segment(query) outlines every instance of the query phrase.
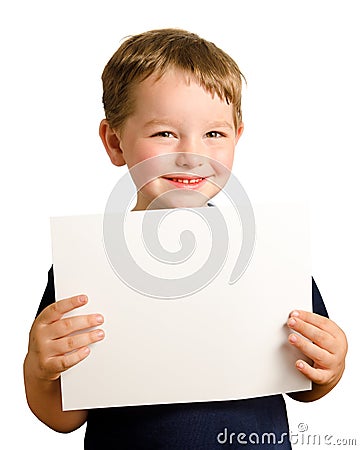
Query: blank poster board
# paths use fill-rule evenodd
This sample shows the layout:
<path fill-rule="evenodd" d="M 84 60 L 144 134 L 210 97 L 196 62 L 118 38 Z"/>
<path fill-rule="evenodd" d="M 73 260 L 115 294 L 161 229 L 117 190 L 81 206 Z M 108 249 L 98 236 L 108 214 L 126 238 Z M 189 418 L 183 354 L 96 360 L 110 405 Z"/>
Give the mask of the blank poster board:
<path fill-rule="evenodd" d="M 294 309 L 311 310 L 312 304 L 309 223 L 305 206 L 299 203 L 261 203 L 253 206 L 256 224 L 256 239 L 252 257 L 244 273 L 236 283 L 229 284 L 230 274 L 242 243 L 241 223 L 231 213 L 226 217 L 229 233 L 229 241 L 227 258 L 217 276 L 197 292 L 178 298 L 155 298 L 129 287 L 113 269 L 104 246 L 102 214 L 50 218 L 51 226 L 56 300 L 83 293 L 88 295 L 90 302 L 75 313 L 101 313 L 104 317 L 105 340 L 91 346 L 91 353 L 86 359 L 61 375 L 63 410 L 119 406 L 241 399 L 309 389 L 312 383 L 295 369 L 294 363 L 301 355 L 287 341 L 289 331 L 286 324 L 289 313 Z M 179 210 L 175 220 L 163 224 L 161 240 L 163 246 L 176 250 L 180 228 L 191 228 L 197 238 L 195 254 L 182 265 L 165 265 L 152 259 L 140 248 L 143 244 L 139 234 L 145 212 L 128 212 L 126 231 L 132 256 L 146 269 L 168 278 L 181 277 L 201 264 L 201 257 L 208 255 L 211 236 L 201 224 L 196 216 L 187 210 Z M 210 214 L 213 208 L 201 208 L 203 214 Z M 159 211 L 147 211 L 146 214 L 159 214 Z"/>

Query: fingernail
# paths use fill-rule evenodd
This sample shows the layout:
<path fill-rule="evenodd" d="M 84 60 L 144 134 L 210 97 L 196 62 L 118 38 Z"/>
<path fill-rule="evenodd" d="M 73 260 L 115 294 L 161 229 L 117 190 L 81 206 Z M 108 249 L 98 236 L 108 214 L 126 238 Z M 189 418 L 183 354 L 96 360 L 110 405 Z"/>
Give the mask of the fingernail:
<path fill-rule="evenodd" d="M 300 315 L 298 311 L 294 310 L 296 311 L 291 311 L 293 312 L 289 315 L 292 317 L 299 317 L 299 315 Z"/>
<path fill-rule="evenodd" d="M 103 338 L 104 336 L 104 331 L 102 330 L 98 330 L 97 333 L 97 337 L 99 338 Z"/>
<path fill-rule="evenodd" d="M 104 319 L 102 315 L 101 316 L 100 314 L 96 316 L 96 320 L 98 324 L 99 322 L 99 324 L 103 323 Z"/>
<path fill-rule="evenodd" d="M 81 304 L 82 302 L 82 304 L 86 303 L 87 299 L 88 298 L 84 295 L 79 296 L 78 298 Z"/>
<path fill-rule="evenodd" d="M 292 334 L 289 336 L 289 340 L 294 343 L 297 342 L 297 336 L 295 334 Z"/>
<path fill-rule="evenodd" d="M 291 327 L 292 327 L 296 324 L 296 320 L 294 318 L 290 318 L 288 321 L 288 325 Z"/>
<path fill-rule="evenodd" d="M 304 367 L 304 363 L 302 361 L 298 361 L 296 364 L 296 365 L 299 369 L 303 369 Z"/>

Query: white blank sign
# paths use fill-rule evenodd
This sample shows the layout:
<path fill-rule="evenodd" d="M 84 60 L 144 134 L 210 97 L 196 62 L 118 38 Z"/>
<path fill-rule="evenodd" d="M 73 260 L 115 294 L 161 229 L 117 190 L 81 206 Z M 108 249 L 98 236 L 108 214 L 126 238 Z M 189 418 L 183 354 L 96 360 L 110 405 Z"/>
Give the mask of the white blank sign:
<path fill-rule="evenodd" d="M 118 406 L 239 399 L 310 389 L 312 384 L 295 368 L 295 361 L 301 356 L 287 341 L 289 331 L 286 324 L 289 313 L 294 309 L 311 310 L 312 300 L 309 225 L 305 206 L 298 203 L 270 203 L 253 205 L 256 224 L 256 243 L 250 263 L 240 279 L 234 284 L 227 283 L 241 245 L 241 224 L 231 212 L 226 218 L 229 232 L 229 252 L 221 271 L 209 284 L 191 295 L 174 299 L 154 298 L 133 289 L 121 280 L 108 260 L 103 241 L 103 214 L 51 218 L 51 223 L 56 300 L 83 293 L 88 295 L 89 303 L 74 313 L 101 313 L 104 317 L 105 340 L 91 346 L 91 353 L 85 360 L 61 375 L 63 410 Z M 208 255 L 211 240 L 196 219 L 193 223 L 189 217 L 192 211 L 178 210 L 176 223 L 194 227 L 193 232 L 198 235 L 194 265 L 201 265 L 201 255 Z M 127 218 L 127 240 L 139 265 L 145 252 L 139 233 L 145 212 L 129 212 Z M 157 261 L 153 270 L 167 277 L 179 277 L 183 271 L 185 277 L 189 267 L 165 268 L 161 272 L 161 262 Z M 174 246 L 174 233 L 180 234 L 175 226 L 165 224 L 161 241 L 164 246 Z M 212 208 L 202 208 L 202 214 L 211 214 Z M 150 269 L 149 258 L 144 256 L 144 266 Z M 147 211 L 146 214 L 159 214 L 159 211 Z"/>

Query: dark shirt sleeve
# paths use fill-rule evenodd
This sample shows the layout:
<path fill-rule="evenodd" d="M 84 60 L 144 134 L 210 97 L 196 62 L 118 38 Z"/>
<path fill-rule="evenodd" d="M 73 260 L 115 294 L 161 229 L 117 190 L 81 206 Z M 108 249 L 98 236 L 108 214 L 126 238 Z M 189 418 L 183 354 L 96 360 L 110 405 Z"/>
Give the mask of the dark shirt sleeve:
<path fill-rule="evenodd" d="M 55 297 L 54 280 L 53 271 L 53 267 L 52 265 L 48 272 L 48 280 L 47 285 L 43 294 L 43 296 L 37 311 L 36 317 L 41 313 L 43 309 L 44 309 L 51 304 L 55 302 Z"/>
<path fill-rule="evenodd" d="M 326 308 L 319 290 L 316 284 L 314 279 L 312 277 L 312 300 L 313 312 L 326 317 L 329 317 Z"/>

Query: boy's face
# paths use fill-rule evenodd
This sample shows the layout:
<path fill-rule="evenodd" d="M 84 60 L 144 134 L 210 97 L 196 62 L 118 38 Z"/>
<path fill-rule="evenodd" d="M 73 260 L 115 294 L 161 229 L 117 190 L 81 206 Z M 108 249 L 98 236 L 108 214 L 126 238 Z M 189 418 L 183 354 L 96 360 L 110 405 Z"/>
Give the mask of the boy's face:
<path fill-rule="evenodd" d="M 152 170 L 154 161 L 158 166 L 158 175 L 138 191 L 136 210 L 151 208 L 197 207 L 206 205 L 207 200 L 215 196 L 224 184 L 224 170 L 228 174 L 232 167 L 235 147 L 243 128 L 242 123 L 236 130 L 233 118 L 233 106 L 221 100 L 216 94 L 213 96 L 180 70 L 170 70 L 159 79 L 153 74 L 134 88 L 134 112 L 125 122 L 120 132 L 113 132 L 105 122 L 100 127 L 100 133 L 106 148 L 114 164 L 119 165 L 126 164 L 130 170 L 147 159 L 168 154 L 169 156 L 152 159 Z"/>

